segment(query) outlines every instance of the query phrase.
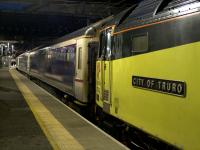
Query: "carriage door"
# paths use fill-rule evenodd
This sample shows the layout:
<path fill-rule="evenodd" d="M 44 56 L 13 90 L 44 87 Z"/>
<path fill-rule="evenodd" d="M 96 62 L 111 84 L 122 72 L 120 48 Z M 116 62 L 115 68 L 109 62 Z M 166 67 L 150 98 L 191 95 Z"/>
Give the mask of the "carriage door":
<path fill-rule="evenodd" d="M 108 113 L 110 112 L 111 98 L 111 69 L 112 71 L 111 66 L 111 35 L 112 29 L 110 28 L 102 32 L 103 35 L 101 36 L 102 40 L 105 40 L 100 44 L 102 44 L 100 49 L 102 50 L 102 58 L 101 65 L 102 83 L 102 92 L 103 106 L 103 110 Z"/>
<path fill-rule="evenodd" d="M 99 43 L 97 42 L 90 42 L 88 45 L 88 94 L 89 92 L 88 97 L 88 101 L 89 99 L 90 103 L 94 104 L 95 102 L 95 92 L 96 94 L 95 85 L 96 87 L 95 81 L 96 65 L 97 54 Z"/>
<path fill-rule="evenodd" d="M 83 69 L 84 65 L 83 67 L 83 54 L 84 50 L 83 52 L 84 47 L 83 43 L 84 43 L 83 39 L 81 39 L 77 41 L 77 45 L 76 58 L 76 63 L 75 78 L 74 86 L 75 88 L 75 96 L 78 100 L 83 102 L 84 97 L 83 92 L 84 94 L 83 89 L 84 91 L 83 87 L 84 89 L 83 84 L 84 86 L 83 81 L 84 83 Z"/>

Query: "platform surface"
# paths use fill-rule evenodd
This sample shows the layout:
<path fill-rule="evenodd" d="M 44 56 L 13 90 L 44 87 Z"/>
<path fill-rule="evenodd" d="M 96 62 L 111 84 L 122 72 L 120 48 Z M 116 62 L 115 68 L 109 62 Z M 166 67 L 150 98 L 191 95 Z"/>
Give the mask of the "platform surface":
<path fill-rule="evenodd" d="M 28 106 L 25 101 L 15 82 L 7 69 L 0 69 L 0 149 L 3 150 L 38 150 L 48 150 L 52 149 L 52 148 L 34 117 L 33 114 Z"/>
<path fill-rule="evenodd" d="M 129 149 L 123 145 L 85 119 L 51 95 L 17 71 L 13 69 L 9 71 L 4 69 L 0 69 L 0 147 L 6 149 L 12 149 L 11 143 L 13 143 L 13 146 L 18 145 L 20 149 L 63 149 L 67 149 L 71 150 L 76 149 L 99 150 L 116 150 Z"/>

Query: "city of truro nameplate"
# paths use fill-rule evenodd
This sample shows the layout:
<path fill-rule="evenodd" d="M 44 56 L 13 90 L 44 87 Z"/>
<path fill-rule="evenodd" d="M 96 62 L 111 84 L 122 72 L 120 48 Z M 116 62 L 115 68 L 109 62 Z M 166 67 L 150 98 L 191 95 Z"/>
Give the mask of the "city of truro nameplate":
<path fill-rule="evenodd" d="M 137 76 L 132 76 L 132 83 L 133 87 L 141 88 L 150 90 L 174 95 L 184 97 L 186 96 L 186 83 L 181 81 L 167 80 L 162 79 L 152 78 Z"/>

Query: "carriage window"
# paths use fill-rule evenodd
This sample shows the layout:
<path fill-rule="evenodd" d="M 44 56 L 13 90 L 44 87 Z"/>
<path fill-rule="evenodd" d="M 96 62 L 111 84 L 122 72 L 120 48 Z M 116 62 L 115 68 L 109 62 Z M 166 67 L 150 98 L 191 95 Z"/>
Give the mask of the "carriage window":
<path fill-rule="evenodd" d="M 144 35 L 138 36 L 133 37 L 132 44 L 132 52 L 144 52 L 148 50 L 148 34 Z"/>
<path fill-rule="evenodd" d="M 78 69 L 81 69 L 82 67 L 82 47 L 79 47 L 78 52 Z"/>
<path fill-rule="evenodd" d="M 70 60 L 70 51 L 68 49 L 66 52 L 66 61 L 69 62 Z"/>

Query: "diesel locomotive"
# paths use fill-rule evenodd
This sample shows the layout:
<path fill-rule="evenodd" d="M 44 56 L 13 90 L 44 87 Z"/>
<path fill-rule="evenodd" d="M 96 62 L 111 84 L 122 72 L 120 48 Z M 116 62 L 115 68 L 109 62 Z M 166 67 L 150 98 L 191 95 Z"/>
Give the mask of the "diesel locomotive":
<path fill-rule="evenodd" d="M 120 127 L 121 130 L 135 146 L 141 149 L 200 149 L 199 138 L 200 140 L 200 122 L 199 103 L 200 93 L 197 88 L 200 83 L 200 71 L 197 66 L 200 66 L 200 4 L 199 0 L 142 0 L 139 3 L 117 15 L 106 20 L 94 30 L 89 32 L 90 26 L 66 36 L 65 40 L 49 47 L 23 54 L 18 57 L 18 70 L 25 68 L 27 73 L 49 83 L 73 97 L 81 103 L 95 108 L 94 115 L 102 122 L 107 119 L 116 126 Z M 85 33 L 93 33 L 92 36 Z"/>

